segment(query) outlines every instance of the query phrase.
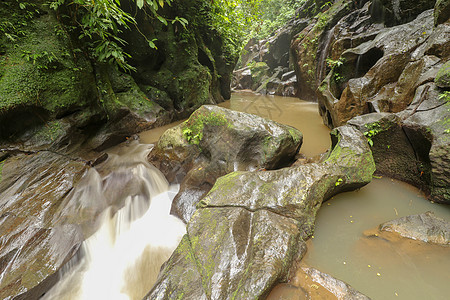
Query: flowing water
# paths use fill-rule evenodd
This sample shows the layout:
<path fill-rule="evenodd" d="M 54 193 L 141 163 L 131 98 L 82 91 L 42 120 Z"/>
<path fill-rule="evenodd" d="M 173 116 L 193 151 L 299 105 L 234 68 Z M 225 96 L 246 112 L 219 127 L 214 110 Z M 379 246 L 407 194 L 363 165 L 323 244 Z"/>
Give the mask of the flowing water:
<path fill-rule="evenodd" d="M 98 299 L 142 299 L 155 282 L 161 266 L 169 257 L 185 232 L 185 225 L 177 218 L 169 215 L 171 202 L 178 190 L 178 186 L 169 186 L 163 175 L 145 160 L 151 146 L 134 142 L 110 151 L 108 160 L 102 165 L 100 170 L 91 169 L 72 195 L 71 202 L 76 203 L 79 210 L 89 203 L 107 203 L 111 204 L 98 216 L 100 228 L 84 242 L 78 255 L 72 259 L 62 272 L 60 282 L 42 298 L 45 299 L 59 300 Z"/>

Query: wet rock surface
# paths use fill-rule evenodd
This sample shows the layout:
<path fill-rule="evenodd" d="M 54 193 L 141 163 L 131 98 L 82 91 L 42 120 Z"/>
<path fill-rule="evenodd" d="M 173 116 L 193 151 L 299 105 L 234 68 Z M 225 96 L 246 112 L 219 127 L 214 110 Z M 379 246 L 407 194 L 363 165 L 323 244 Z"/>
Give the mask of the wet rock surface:
<path fill-rule="evenodd" d="M 322 202 L 336 193 L 361 187 L 370 181 L 375 168 L 371 152 L 362 134 L 351 127 L 341 127 L 332 133 L 333 139 L 332 151 L 325 163 L 286 168 L 272 171 L 235 172 L 219 178 L 210 192 L 199 202 L 198 207 L 187 226 L 187 233 L 162 270 L 154 287 L 145 299 L 164 299 L 168 297 L 196 297 L 196 299 L 238 299 L 266 297 L 275 284 L 287 279 L 292 263 L 303 256 L 305 252 L 305 241 L 312 235 L 315 215 Z"/>
<path fill-rule="evenodd" d="M 60 204 L 81 178 L 88 168 L 84 162 L 71 160 L 64 156 L 48 152 L 42 152 L 37 154 L 13 156 L 2 162 L 0 185 L 0 262 L 0 298 L 5 299 L 37 299 L 44 293 L 56 282 L 58 270 L 75 254 L 84 238 L 79 225 L 62 223 L 54 216 Z"/>
<path fill-rule="evenodd" d="M 310 299 L 337 299 L 342 300 L 346 299 L 359 300 L 367 300 L 371 299 L 355 289 L 348 284 L 330 275 L 308 266 L 302 263 L 299 268 L 295 277 L 291 280 L 292 284 L 298 285 L 304 290 L 305 290 Z"/>
<path fill-rule="evenodd" d="M 405 109 L 416 95 L 419 87 L 429 82 L 433 81 L 439 69 L 448 58 L 447 47 L 444 36 L 448 36 L 450 27 L 444 24 L 435 28 L 432 21 L 432 11 L 429 10 L 419 15 L 414 21 L 406 24 L 384 29 L 372 40 L 363 43 L 357 47 L 344 51 L 340 57 L 342 64 L 331 71 L 318 90 L 319 107 L 325 123 L 331 126 L 339 126 L 355 116 L 375 112 L 398 112 Z"/>
<path fill-rule="evenodd" d="M 418 90 L 426 97 L 417 96 L 408 108 L 398 114 L 384 113 L 373 113 L 353 118 L 347 123 L 357 128 L 366 135 L 371 142 L 378 173 L 402 180 L 418 187 L 428 194 L 431 201 L 442 203 L 450 203 L 450 188 L 449 173 L 450 163 L 449 159 L 450 145 L 448 115 L 449 103 L 444 99 L 439 99 L 439 90 L 431 83 Z"/>
<path fill-rule="evenodd" d="M 446 246 L 450 245 L 450 223 L 436 216 L 431 212 L 427 212 L 422 214 L 408 216 L 387 222 L 380 225 L 378 229 L 380 233 L 387 232 L 394 233 L 402 237 L 416 240 L 424 242 Z"/>
<path fill-rule="evenodd" d="M 178 177 L 181 181 L 180 191 L 174 200 L 172 208 L 172 212 L 187 222 L 194 211 L 197 203 L 213 186 L 217 178 L 233 171 L 242 170 L 273 169 L 284 166 L 293 160 L 302 143 L 302 134 L 294 128 L 284 125 L 253 115 L 212 106 L 204 106 L 198 110 L 185 122 L 165 132 L 149 155 L 149 161 L 162 171 L 169 181 L 173 181 Z"/>

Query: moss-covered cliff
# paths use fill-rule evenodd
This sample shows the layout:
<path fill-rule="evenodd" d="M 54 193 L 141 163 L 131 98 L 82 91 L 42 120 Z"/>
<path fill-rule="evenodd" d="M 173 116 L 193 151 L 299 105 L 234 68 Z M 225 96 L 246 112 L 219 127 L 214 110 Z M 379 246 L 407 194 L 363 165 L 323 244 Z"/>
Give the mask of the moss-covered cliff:
<path fill-rule="evenodd" d="M 122 1 L 122 9 L 134 15 L 137 22 L 127 30 L 123 28 L 121 36 L 127 43 L 123 50 L 132 55 L 129 62 L 137 71 L 127 74 L 93 59 L 91 40 L 79 40 L 80 28 L 76 28 L 70 8 L 62 6 L 56 11 L 50 8 L 49 1 L 44 0 L 29 2 L 6 0 L 0 6 L 0 143 L 6 148 L 14 144 L 27 148 L 60 147 L 74 144 L 87 143 L 90 148 L 101 149 L 112 145 L 137 132 L 184 117 L 203 104 L 214 104 L 230 97 L 230 75 L 236 60 L 236 54 L 224 43 L 224 39 L 208 25 L 208 17 L 211 13 L 211 6 L 202 1 L 175 1 L 157 12 L 168 21 L 162 22 L 144 10 L 138 9 L 134 1 Z M 32 139 L 39 131 L 52 138 L 37 142 Z M 171 22 L 178 17 L 189 21 L 186 26 L 179 22 Z M 150 48 L 148 41 L 153 41 L 157 48 Z M 62 130 L 54 130 L 56 126 Z"/>

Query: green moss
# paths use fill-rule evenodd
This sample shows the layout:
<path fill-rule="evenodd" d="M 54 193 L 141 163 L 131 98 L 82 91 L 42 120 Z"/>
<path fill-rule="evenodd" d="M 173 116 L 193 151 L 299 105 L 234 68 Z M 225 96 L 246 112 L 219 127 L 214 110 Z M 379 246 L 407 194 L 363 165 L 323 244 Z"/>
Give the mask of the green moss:
<path fill-rule="evenodd" d="M 37 132 L 35 133 L 34 138 L 38 141 L 45 141 L 49 143 L 55 141 L 58 137 L 62 135 L 66 132 L 59 121 L 54 121 L 46 124 Z"/>
<path fill-rule="evenodd" d="M 288 128 L 288 131 L 292 138 L 295 144 L 299 144 L 303 137 L 302 133 L 297 130 L 292 128 Z"/>
<path fill-rule="evenodd" d="M 52 34 L 54 27 L 58 22 L 52 12 L 28 22 L 27 26 L 23 28 L 25 36 L 17 40 L 15 45 L 8 45 L 1 63 L 0 94 L 0 113 L 21 106 L 41 106 L 51 113 L 59 114 L 63 111 L 84 106 L 92 98 L 86 95 L 93 88 L 93 84 L 87 82 L 89 77 L 84 73 L 91 71 L 90 65 L 84 58 L 80 57 L 76 60 L 67 37 L 62 37 Z"/>
<path fill-rule="evenodd" d="M 445 88 L 450 88 L 450 61 L 448 61 L 440 68 L 435 78 L 435 82 L 438 87 Z"/>
<path fill-rule="evenodd" d="M 185 139 L 191 144 L 199 145 L 200 142 L 203 138 L 203 131 L 205 125 L 212 126 L 232 126 L 226 121 L 225 115 L 217 113 L 211 112 L 206 113 L 201 112 L 193 115 L 183 124 L 182 132 Z"/>

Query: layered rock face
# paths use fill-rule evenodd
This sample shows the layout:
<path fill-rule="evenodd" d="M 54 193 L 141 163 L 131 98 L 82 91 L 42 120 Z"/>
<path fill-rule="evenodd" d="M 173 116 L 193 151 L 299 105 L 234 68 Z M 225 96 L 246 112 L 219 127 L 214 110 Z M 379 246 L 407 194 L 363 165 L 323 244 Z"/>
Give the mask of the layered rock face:
<path fill-rule="evenodd" d="M 331 127 L 340 126 L 348 122 L 356 126 L 368 136 L 372 145 L 378 173 L 401 179 L 417 186 L 430 194 L 430 200 L 449 204 L 448 159 L 449 147 L 448 130 L 448 92 L 449 86 L 447 77 L 450 43 L 450 27 L 448 21 L 448 1 L 419 1 L 336 1 L 333 6 L 315 16 L 306 28 L 295 36 L 291 45 L 291 53 L 295 58 L 299 97 L 318 101 L 319 109 L 325 124 Z M 385 113 L 396 114 L 388 117 Z"/>
<path fill-rule="evenodd" d="M 336 129 L 332 134 L 333 145 L 331 153 L 325 162 L 281 169 L 272 171 L 234 172 L 219 178 L 212 189 L 199 203 L 187 226 L 187 233 L 162 270 L 156 284 L 145 299 L 160 299 L 184 297 L 192 299 L 241 299 L 265 297 L 277 282 L 286 280 L 293 262 L 302 257 L 306 250 L 305 241 L 312 235 L 315 215 L 322 202 L 338 192 L 355 189 L 364 185 L 370 181 L 375 168 L 370 149 L 362 133 L 349 126 L 345 126 Z"/>

